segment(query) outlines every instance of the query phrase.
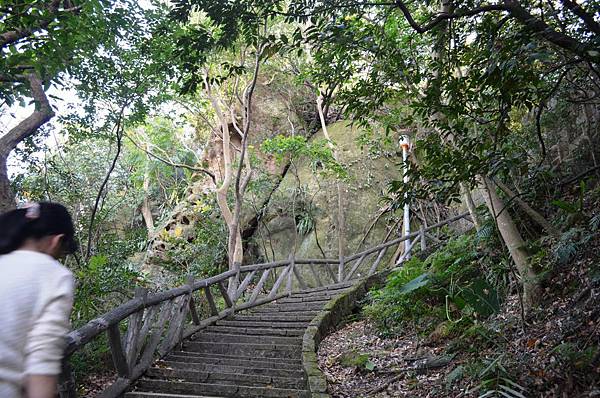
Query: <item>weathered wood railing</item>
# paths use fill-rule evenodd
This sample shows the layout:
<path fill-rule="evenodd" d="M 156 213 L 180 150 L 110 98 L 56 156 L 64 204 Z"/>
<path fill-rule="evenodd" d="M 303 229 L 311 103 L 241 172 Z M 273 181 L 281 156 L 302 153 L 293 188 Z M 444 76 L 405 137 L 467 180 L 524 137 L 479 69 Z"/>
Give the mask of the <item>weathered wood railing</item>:
<path fill-rule="evenodd" d="M 291 256 L 288 260 L 242 266 L 210 278 L 197 281 L 189 275 L 186 285 L 157 293 L 151 293 L 141 288 L 136 289 L 134 298 L 100 317 L 91 321 L 68 335 L 64 367 L 60 378 L 59 393 L 61 398 L 77 398 L 76 383 L 70 371 L 69 360 L 72 354 L 103 333 L 107 334 L 116 375 L 112 383 L 96 396 L 104 398 L 119 396 L 131 386 L 152 364 L 155 360 L 166 355 L 185 339 L 203 328 L 237 312 L 267 303 L 289 295 L 294 291 L 349 281 L 371 275 L 377 271 L 389 248 L 409 240 L 407 248 L 396 262 L 396 266 L 406 259 L 415 245 L 420 242 L 421 250 L 425 250 L 428 232 L 465 217 L 469 213 L 464 213 L 413 233 L 342 259 L 296 259 Z M 198 306 L 202 297 L 210 315 L 201 320 Z M 231 277 L 239 280 L 239 285 L 229 293 L 224 284 Z M 215 298 L 215 293 L 222 298 L 222 302 Z"/>

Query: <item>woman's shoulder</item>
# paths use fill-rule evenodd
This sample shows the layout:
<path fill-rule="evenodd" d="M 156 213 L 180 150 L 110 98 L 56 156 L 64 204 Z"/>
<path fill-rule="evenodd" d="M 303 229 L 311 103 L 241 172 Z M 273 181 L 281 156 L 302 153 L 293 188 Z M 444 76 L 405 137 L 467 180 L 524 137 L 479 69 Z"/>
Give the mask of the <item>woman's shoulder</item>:
<path fill-rule="evenodd" d="M 27 250 L 17 250 L 0 257 L 0 262 L 4 262 L 8 266 L 12 265 L 17 266 L 22 269 L 27 268 L 33 268 L 38 273 L 48 275 L 52 275 L 59 278 L 68 277 L 72 277 L 71 271 L 62 265 L 62 264 L 52 257 L 44 253 Z"/>

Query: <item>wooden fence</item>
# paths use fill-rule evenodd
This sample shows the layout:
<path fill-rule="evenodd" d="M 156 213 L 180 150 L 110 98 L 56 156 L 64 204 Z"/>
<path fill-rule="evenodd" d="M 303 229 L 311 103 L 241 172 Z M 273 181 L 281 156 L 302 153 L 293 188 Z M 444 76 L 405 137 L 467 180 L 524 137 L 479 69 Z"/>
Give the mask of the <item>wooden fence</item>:
<path fill-rule="evenodd" d="M 291 257 L 287 260 L 242 266 L 206 279 L 196 281 L 189 275 L 186 285 L 150 295 L 146 289 L 137 287 L 134 298 L 78 329 L 71 332 L 68 336 L 63 372 L 60 377 L 59 394 L 61 398 L 77 398 L 76 384 L 70 369 L 69 358 L 89 342 L 106 332 L 116 374 L 113 382 L 96 396 L 104 398 L 117 397 L 127 390 L 156 360 L 165 356 L 185 339 L 200 330 L 239 311 L 265 304 L 289 295 L 294 291 L 355 280 L 374 274 L 378 269 L 388 249 L 409 240 L 406 250 L 396 262 L 396 266 L 406 259 L 413 248 L 419 243 L 421 250 L 426 250 L 426 237 L 431 237 L 430 231 L 466 217 L 469 213 L 464 213 L 403 237 L 395 239 L 345 258 L 333 259 L 296 259 Z M 228 292 L 225 283 L 229 278 L 236 278 L 239 284 L 235 292 Z M 210 314 L 201 320 L 198 306 L 203 298 Z M 223 301 L 216 300 L 215 294 L 221 297 Z"/>

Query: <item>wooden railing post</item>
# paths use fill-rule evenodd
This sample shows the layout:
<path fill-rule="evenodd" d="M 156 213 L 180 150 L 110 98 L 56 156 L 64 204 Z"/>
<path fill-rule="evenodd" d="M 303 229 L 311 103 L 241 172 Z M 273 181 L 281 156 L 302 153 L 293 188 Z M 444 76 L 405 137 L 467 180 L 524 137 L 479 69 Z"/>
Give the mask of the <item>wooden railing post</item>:
<path fill-rule="evenodd" d="M 211 311 L 211 315 L 214 315 L 212 316 L 218 315 L 218 310 L 215 303 L 214 299 L 210 290 L 210 286 L 208 286 L 203 288 Z"/>
<path fill-rule="evenodd" d="M 376 260 L 374 262 L 369 270 L 368 275 L 370 276 L 374 274 L 379 264 L 383 258 L 387 250 L 387 247 L 384 247 L 384 248 L 380 250 Z"/>
<path fill-rule="evenodd" d="M 280 274 L 277 278 L 271 289 L 271 291 L 268 295 L 267 297 L 271 299 L 272 298 L 276 296 L 279 289 L 283 283 L 287 275 L 287 273 L 290 271 L 289 264 L 288 267 L 282 269 L 281 273 Z"/>
<path fill-rule="evenodd" d="M 117 371 L 118 376 L 124 378 L 129 378 L 130 372 L 125 353 L 123 349 L 120 330 L 119 329 L 119 325 L 118 323 L 109 327 L 107 331 L 109 340 L 110 349 L 114 366 Z"/>
<path fill-rule="evenodd" d="M 300 271 L 299 273 L 298 267 L 294 267 L 292 270 L 299 284 L 301 290 L 307 289 L 308 286 L 302 277 Z"/>
<path fill-rule="evenodd" d="M 338 275 L 338 283 L 343 281 L 344 271 L 344 256 L 341 255 L 339 258 Z"/>
<path fill-rule="evenodd" d="M 234 305 L 237 301 L 243 294 L 252 280 L 257 271 L 255 270 L 254 270 L 247 274 L 246 276 L 238 288 L 237 293 L 236 291 L 235 297 L 231 298 L 234 303 Z"/>
<path fill-rule="evenodd" d="M 324 286 L 322 282 L 318 272 L 315 268 L 314 264 L 311 262 L 309 265 L 310 270 L 314 278 L 315 282 L 317 285 L 317 287 Z"/>
<path fill-rule="evenodd" d="M 142 323 L 144 312 L 144 308 L 130 316 L 128 324 L 128 329 L 124 340 L 125 356 L 129 369 L 127 374 L 131 375 L 137 359 L 137 348 L 140 335 L 140 331 L 142 327 Z M 148 289 L 141 287 L 136 287 L 134 298 L 139 299 L 144 303 L 146 302 L 148 294 Z"/>
<path fill-rule="evenodd" d="M 187 283 L 189 287 L 190 291 L 189 308 L 193 324 L 195 325 L 199 325 L 200 324 L 200 320 L 197 311 L 193 295 L 194 276 L 190 273 L 187 278 Z"/>
<path fill-rule="evenodd" d="M 290 265 L 287 274 L 287 278 L 286 291 L 287 293 L 291 293 L 293 289 L 293 280 L 295 264 L 295 257 L 293 253 L 289 256 Z"/>
<path fill-rule="evenodd" d="M 421 250 L 423 253 L 426 249 L 426 238 L 425 229 L 424 225 L 421 225 L 420 228 L 420 238 Z"/>
<path fill-rule="evenodd" d="M 218 282 L 217 285 L 224 300 L 227 307 L 228 308 L 232 308 L 233 306 L 233 302 L 227 290 L 224 286 L 222 282 Z"/>
<path fill-rule="evenodd" d="M 363 254 L 360 258 L 356 260 L 355 264 L 348 273 L 344 279 L 344 281 L 347 281 L 351 279 L 353 275 L 360 266 L 364 260 L 366 258 L 367 254 Z"/>
<path fill-rule="evenodd" d="M 70 363 L 68 358 L 64 358 L 62 362 L 62 371 L 59 377 L 58 392 L 59 398 L 77 398 L 76 385 L 74 378 L 72 374 Z"/>

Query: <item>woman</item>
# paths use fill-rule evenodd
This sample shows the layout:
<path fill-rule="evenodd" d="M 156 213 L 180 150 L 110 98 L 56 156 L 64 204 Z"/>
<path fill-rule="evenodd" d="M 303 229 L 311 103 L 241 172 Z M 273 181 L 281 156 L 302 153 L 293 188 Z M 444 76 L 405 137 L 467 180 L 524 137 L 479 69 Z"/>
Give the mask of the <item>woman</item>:
<path fill-rule="evenodd" d="M 0 216 L 0 398 L 39 398 L 54 397 L 64 349 L 65 336 L 69 329 L 69 320 L 73 299 L 73 275 L 56 260 L 76 250 L 72 219 L 65 207 L 55 203 L 42 202 L 28 204 L 23 208 L 10 211 Z"/>

